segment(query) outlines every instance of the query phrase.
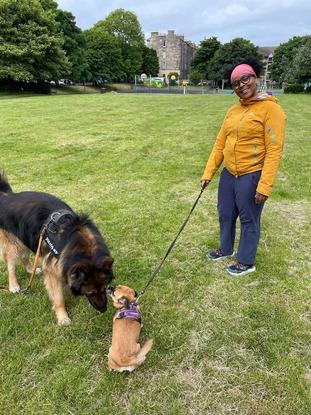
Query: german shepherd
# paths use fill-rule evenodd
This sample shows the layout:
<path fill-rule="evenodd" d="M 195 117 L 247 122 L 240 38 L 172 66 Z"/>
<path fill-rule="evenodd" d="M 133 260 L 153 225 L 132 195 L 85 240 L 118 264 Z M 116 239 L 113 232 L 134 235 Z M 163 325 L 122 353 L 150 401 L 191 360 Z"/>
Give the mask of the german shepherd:
<path fill-rule="evenodd" d="M 67 284 L 74 296 L 85 295 L 93 307 L 100 312 L 106 311 L 107 307 L 106 286 L 114 278 L 112 268 L 113 260 L 102 236 L 92 221 L 85 215 L 76 214 L 65 202 L 48 193 L 27 191 L 18 193 L 13 192 L 4 172 L 0 169 L 0 254 L 7 265 L 9 277 L 9 291 L 14 292 L 20 292 L 20 287 L 15 272 L 16 263 L 21 260 L 26 267 L 27 271 L 31 272 L 31 264 L 29 260 L 29 253 L 37 251 L 40 235 L 43 237 L 40 252 L 44 282 L 57 318 L 58 325 L 67 325 L 71 323 L 65 308 L 63 286 Z"/>

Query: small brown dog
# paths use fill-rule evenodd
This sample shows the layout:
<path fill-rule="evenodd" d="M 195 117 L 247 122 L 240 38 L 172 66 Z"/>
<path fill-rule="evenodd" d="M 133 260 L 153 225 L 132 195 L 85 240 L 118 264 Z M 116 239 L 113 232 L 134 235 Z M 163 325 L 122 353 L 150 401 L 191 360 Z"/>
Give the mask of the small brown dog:
<path fill-rule="evenodd" d="M 121 285 L 119 285 L 114 288 L 108 288 L 107 293 L 111 296 L 114 306 L 117 310 L 113 320 L 112 344 L 109 350 L 108 359 L 108 365 L 110 371 L 114 370 L 119 372 L 128 371 L 132 371 L 140 366 L 144 361 L 153 344 L 153 340 L 150 339 L 141 347 L 138 341 L 142 324 L 140 310 L 136 302 L 137 294 L 134 289 Z"/>

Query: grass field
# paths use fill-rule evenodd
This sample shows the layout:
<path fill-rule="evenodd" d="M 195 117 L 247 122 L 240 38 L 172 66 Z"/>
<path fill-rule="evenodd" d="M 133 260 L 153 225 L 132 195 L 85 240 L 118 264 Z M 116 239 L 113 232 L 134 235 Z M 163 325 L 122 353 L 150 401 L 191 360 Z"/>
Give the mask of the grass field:
<path fill-rule="evenodd" d="M 105 314 L 98 314 L 84 298 L 74 298 L 67 293 L 66 300 L 72 323 L 70 327 L 57 327 L 41 277 L 35 280 L 31 295 L 23 296 L 0 292 L 0 415 L 88 415 L 92 414 L 145 415 L 309 415 L 311 411 L 311 349 L 310 208 L 311 97 L 292 95 L 278 98 L 288 116 L 285 152 L 273 195 L 266 204 L 262 220 L 262 232 L 255 273 L 235 280 L 224 272 L 225 263 L 212 263 L 206 260 L 206 252 L 218 245 L 218 222 L 216 208 L 217 176 L 203 195 L 198 206 L 159 275 L 141 299 L 144 321 L 141 339 L 154 338 L 154 346 L 143 366 L 131 374 L 110 374 L 107 369 L 107 352 L 110 344 L 113 312 L 111 304 Z M 116 282 L 133 286 L 138 291 L 142 290 L 188 213 L 199 191 L 199 181 L 215 137 L 227 109 L 237 99 L 233 96 L 85 94 L 1 99 L 0 160 L 15 191 L 33 190 L 50 192 L 67 201 L 76 211 L 88 213 L 100 228 L 115 259 Z M 0 284 L 7 284 L 5 266 L 0 262 Z M 27 284 L 28 275 L 20 267 L 19 272 L 23 286 Z"/>

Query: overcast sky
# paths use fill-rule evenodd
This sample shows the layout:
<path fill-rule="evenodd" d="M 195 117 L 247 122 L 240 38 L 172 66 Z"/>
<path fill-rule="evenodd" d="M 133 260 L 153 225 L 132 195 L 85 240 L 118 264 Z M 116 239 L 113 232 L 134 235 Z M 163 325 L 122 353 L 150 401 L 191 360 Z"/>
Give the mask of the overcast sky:
<path fill-rule="evenodd" d="M 56 0 L 62 10 L 70 11 L 75 17 L 77 25 L 83 30 L 92 27 L 98 20 L 102 20 L 112 11 L 118 8 L 123 8 L 136 14 L 146 38 L 150 36 L 151 30 L 165 33 L 169 30 L 174 30 L 178 34 L 184 35 L 186 40 L 198 43 L 205 38 L 216 36 L 223 44 L 237 37 L 242 37 L 251 41 L 258 46 L 276 46 L 287 41 L 295 35 L 311 35 L 311 0 L 234 0 L 230 1 L 222 0 L 159 0 L 155 1 L 137 0 Z"/>

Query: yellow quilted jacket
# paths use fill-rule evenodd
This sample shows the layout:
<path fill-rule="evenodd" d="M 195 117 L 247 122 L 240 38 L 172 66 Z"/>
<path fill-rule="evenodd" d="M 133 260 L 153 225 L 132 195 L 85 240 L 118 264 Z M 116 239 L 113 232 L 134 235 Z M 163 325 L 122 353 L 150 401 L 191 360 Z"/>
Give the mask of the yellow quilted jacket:
<path fill-rule="evenodd" d="M 282 109 L 277 103 L 276 97 L 263 94 L 247 101 L 241 100 L 229 109 L 227 113 L 205 168 L 202 179 L 211 180 L 217 170 L 223 162 L 228 171 L 237 177 L 249 173 L 261 170 L 262 174 L 257 187 L 257 191 L 263 195 L 270 196 L 279 165 L 283 148 L 286 117 Z"/>

